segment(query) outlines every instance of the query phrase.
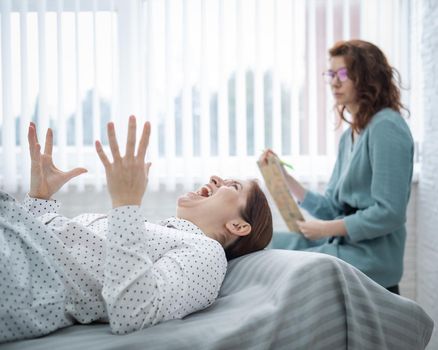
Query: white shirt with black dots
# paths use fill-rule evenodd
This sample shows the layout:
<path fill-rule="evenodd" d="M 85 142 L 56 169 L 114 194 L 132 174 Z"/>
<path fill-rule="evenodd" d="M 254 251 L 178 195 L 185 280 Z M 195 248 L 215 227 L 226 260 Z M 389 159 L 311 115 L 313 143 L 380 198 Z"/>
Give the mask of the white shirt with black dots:
<path fill-rule="evenodd" d="M 56 232 L 64 245 L 63 249 L 56 248 L 52 254 L 59 263 L 64 275 L 62 279 L 67 287 L 66 313 L 81 323 L 88 323 L 94 321 L 109 321 L 112 331 L 118 334 L 124 334 L 171 319 L 178 319 L 207 307 L 213 303 L 217 297 L 227 269 L 227 262 L 223 248 L 218 242 L 204 235 L 202 231 L 192 223 L 183 219 L 171 218 L 157 224 L 147 223 L 142 216 L 138 206 L 126 206 L 113 209 L 107 215 L 85 214 L 69 219 L 58 214 L 60 205 L 57 201 L 36 199 L 27 196 L 23 204 L 27 210 Z"/>

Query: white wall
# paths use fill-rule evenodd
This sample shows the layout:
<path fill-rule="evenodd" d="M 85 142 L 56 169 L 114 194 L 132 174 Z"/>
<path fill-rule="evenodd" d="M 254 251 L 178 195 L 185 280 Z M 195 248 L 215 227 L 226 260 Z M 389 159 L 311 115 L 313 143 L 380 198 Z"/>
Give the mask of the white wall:
<path fill-rule="evenodd" d="M 421 53 L 423 62 L 424 76 L 423 96 L 424 102 L 424 137 L 422 165 L 417 198 L 417 230 L 418 234 L 417 249 L 417 300 L 435 321 L 435 330 L 428 349 L 438 349 L 438 237 L 438 63 L 438 2 L 433 0 L 422 0 L 422 20 L 423 24 L 422 45 Z"/>

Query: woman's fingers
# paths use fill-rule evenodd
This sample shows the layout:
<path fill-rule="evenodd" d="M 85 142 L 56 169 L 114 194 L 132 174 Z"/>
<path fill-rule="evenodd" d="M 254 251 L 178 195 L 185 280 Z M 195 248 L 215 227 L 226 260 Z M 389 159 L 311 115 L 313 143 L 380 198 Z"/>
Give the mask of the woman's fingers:
<path fill-rule="evenodd" d="M 38 143 L 35 126 L 35 124 L 31 123 L 30 123 L 28 131 L 28 137 L 29 149 L 31 160 L 35 162 L 39 162 L 40 158 L 40 146 Z"/>
<path fill-rule="evenodd" d="M 271 149 L 266 149 L 266 151 L 265 149 L 259 159 L 261 162 L 267 164 L 268 162 L 268 157 L 271 155 L 277 156 L 276 155 Z"/>
<path fill-rule="evenodd" d="M 135 116 L 131 115 L 129 118 L 128 129 L 127 141 L 126 148 L 126 156 L 132 158 L 134 157 L 135 148 L 136 140 L 136 120 Z"/>
<path fill-rule="evenodd" d="M 66 171 L 67 180 L 69 180 L 75 177 L 87 172 L 87 169 L 83 168 L 76 168 L 71 170 L 67 172 Z"/>
<path fill-rule="evenodd" d="M 109 167 L 111 164 L 104 151 L 103 150 L 101 143 L 99 141 L 95 141 L 95 146 L 97 153 L 105 168 Z"/>
<path fill-rule="evenodd" d="M 46 135 L 45 146 L 44 150 L 44 154 L 52 156 L 53 142 L 53 133 L 52 129 L 48 128 Z"/>
<path fill-rule="evenodd" d="M 143 129 L 138 148 L 138 152 L 137 157 L 142 161 L 144 161 L 146 153 L 147 147 L 148 147 L 151 129 L 150 123 L 146 122 L 143 127 Z"/>
<path fill-rule="evenodd" d="M 149 163 L 145 163 L 144 168 L 146 176 L 147 177 L 148 177 L 150 168 L 152 164 L 151 162 L 147 162 Z"/>
<path fill-rule="evenodd" d="M 30 121 L 30 125 L 35 131 L 35 135 L 36 143 L 38 143 L 38 137 L 36 131 L 36 127 L 35 123 L 31 122 Z"/>
<path fill-rule="evenodd" d="M 107 130 L 109 143 L 111 151 L 114 161 L 118 160 L 122 159 L 121 158 L 117 141 L 115 132 L 114 125 L 111 121 L 107 126 Z"/>

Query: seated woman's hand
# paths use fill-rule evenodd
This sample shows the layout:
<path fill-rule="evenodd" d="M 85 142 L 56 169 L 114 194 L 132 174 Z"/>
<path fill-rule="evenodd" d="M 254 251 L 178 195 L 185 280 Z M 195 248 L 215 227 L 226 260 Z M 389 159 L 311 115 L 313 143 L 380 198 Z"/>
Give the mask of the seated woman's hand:
<path fill-rule="evenodd" d="M 259 162 L 263 164 L 268 164 L 268 157 L 272 155 L 275 155 L 273 156 L 278 157 L 276 153 L 271 149 L 267 148 L 269 149 L 265 149 L 262 154 L 259 158 Z"/>
<path fill-rule="evenodd" d="M 327 237 L 336 236 L 347 236 L 347 230 L 343 219 L 337 219 L 335 220 L 319 220 L 301 221 L 297 221 L 297 224 L 300 230 L 307 239 L 312 240 L 316 240 Z"/>
<path fill-rule="evenodd" d="M 113 159 L 113 163 L 110 162 L 105 153 L 100 142 L 97 140 L 95 144 L 97 153 L 105 168 L 107 183 L 109 192 L 112 199 L 113 208 L 126 205 L 141 205 L 142 198 L 146 190 L 149 170 L 151 163 L 144 163 L 145 156 L 149 141 L 150 133 L 150 122 L 145 122 L 140 141 L 138 145 L 137 155 L 135 155 L 136 137 L 136 120 L 134 116 L 130 116 L 129 120 L 126 153 L 123 157 L 120 154 L 119 147 L 117 142 L 113 122 L 108 123 L 107 130 L 109 143 Z"/>
<path fill-rule="evenodd" d="M 54 165 L 52 157 L 53 141 L 53 133 L 50 128 L 47 130 L 45 144 L 44 153 L 41 155 L 41 148 L 37 138 L 36 127 L 34 123 L 30 123 L 28 131 L 28 138 L 31 161 L 31 176 L 29 196 L 35 198 L 46 199 L 50 199 L 52 195 L 58 191 L 61 187 L 71 179 L 83 173 L 87 172 L 87 170 L 83 168 L 78 168 L 65 172 L 60 170 Z"/>

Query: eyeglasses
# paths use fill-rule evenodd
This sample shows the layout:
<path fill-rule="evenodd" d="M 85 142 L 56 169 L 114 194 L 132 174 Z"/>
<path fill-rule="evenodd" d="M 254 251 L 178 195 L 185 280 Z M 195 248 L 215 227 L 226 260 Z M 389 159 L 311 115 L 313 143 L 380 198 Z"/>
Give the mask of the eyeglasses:
<path fill-rule="evenodd" d="M 345 82 L 348 78 L 348 72 L 347 68 L 343 67 L 344 68 L 341 68 L 336 71 L 329 70 L 324 72 L 323 75 L 325 82 L 331 84 L 336 75 L 337 76 L 339 81 L 341 82 Z"/>

